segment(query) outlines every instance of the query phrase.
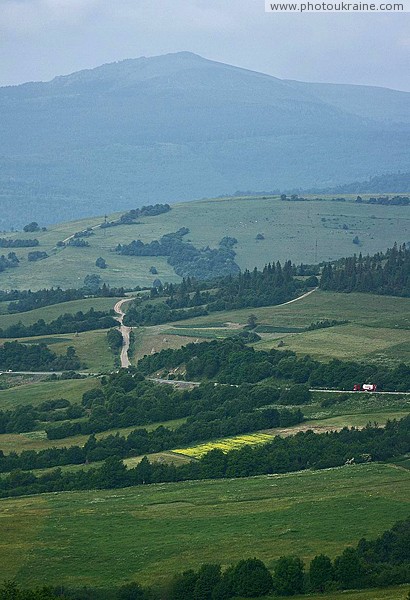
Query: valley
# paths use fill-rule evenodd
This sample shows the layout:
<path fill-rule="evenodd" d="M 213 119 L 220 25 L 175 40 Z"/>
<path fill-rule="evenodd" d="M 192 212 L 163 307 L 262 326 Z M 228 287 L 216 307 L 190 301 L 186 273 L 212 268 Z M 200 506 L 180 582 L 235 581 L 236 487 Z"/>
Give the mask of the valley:
<path fill-rule="evenodd" d="M 134 579 L 163 598 L 180 569 L 198 569 L 203 563 L 216 562 L 225 567 L 253 555 L 273 571 L 280 556 L 297 553 L 306 565 L 321 552 L 333 559 L 347 547 L 356 545 L 361 537 L 373 539 L 408 515 L 408 420 L 410 401 L 410 301 L 404 281 L 397 276 L 397 295 L 323 289 L 319 283 L 325 261 L 331 260 L 336 271 L 343 256 L 381 252 L 408 235 L 409 207 L 359 204 L 353 196 L 340 203 L 329 199 L 286 202 L 277 197 L 226 198 L 174 205 L 167 213 L 141 218 L 141 222 L 100 228 L 101 218 L 65 223 L 34 234 L 49 257 L 32 263 L 26 260 L 27 249 L 16 249 L 20 266 L 1 272 L 0 329 L 10 336 L 1 338 L 0 413 L 0 509 L 6 535 L 0 545 L 0 578 L 14 577 L 19 585 L 33 587 L 42 584 L 95 588 L 103 594 Z M 222 238 L 235 239 L 235 260 L 245 275 L 224 275 L 214 281 L 185 282 L 163 256 L 125 256 L 114 249 L 139 238 L 144 245 L 187 226 L 186 242 L 197 248 L 216 247 Z M 390 583 L 384 590 L 332 592 L 326 598 L 403 600 L 403 587 Z M 78 299 L 56 302 L 43 291 L 26 297 L 17 290 L 59 287 L 77 289 Z M 92 329 L 93 312 L 123 320 L 129 349 L 117 327 Z M 55 322 L 69 331 L 14 337 L 7 328 L 39 326 L 46 330 Z M 60 246 L 58 242 L 91 228 L 87 247 Z M 353 392 L 353 383 L 377 382 L 377 393 Z M 82 287 L 87 275 L 100 275 L 97 288 Z M 18 352 L 29 368 L 9 368 Z M 278 286 L 277 303 L 269 303 L 266 290 Z M 53 368 L 63 360 L 76 360 L 76 368 Z M 86 330 L 76 331 L 67 315 L 74 315 Z M 32 237 L 33 233 L 7 233 L 11 240 Z M 238 279 L 249 287 L 248 295 L 233 285 Z M 99 270 L 94 263 L 101 256 L 107 267 Z M 122 217 L 119 212 L 103 220 L 110 222 Z M 142 321 L 159 315 L 157 325 Z M 274 272 L 262 268 L 271 261 Z M 189 316 L 197 308 L 203 316 Z"/>

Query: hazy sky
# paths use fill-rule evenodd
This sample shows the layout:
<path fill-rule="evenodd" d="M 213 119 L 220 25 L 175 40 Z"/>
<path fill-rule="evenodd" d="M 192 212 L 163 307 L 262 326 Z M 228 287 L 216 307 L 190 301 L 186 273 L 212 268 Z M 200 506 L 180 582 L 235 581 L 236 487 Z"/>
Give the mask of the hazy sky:
<path fill-rule="evenodd" d="M 410 13 L 362 14 L 265 14 L 263 0 L 0 0 L 0 85 L 9 85 L 27 81 L 48 80 L 55 76 L 123 59 L 187 50 L 212 59 L 271 74 L 283 78 L 311 81 L 377 85 L 410 91 Z"/>

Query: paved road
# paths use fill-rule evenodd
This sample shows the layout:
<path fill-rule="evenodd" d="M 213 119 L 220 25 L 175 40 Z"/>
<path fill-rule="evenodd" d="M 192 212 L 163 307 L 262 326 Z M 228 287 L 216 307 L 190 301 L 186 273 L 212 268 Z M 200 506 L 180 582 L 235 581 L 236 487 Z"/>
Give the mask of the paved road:
<path fill-rule="evenodd" d="M 116 318 L 120 324 L 120 328 L 119 329 L 122 335 L 123 339 L 123 343 L 120 356 L 121 364 L 121 368 L 128 368 L 131 364 L 128 356 L 128 352 L 130 343 L 130 337 L 131 327 L 126 326 L 122 323 L 125 315 L 124 311 L 122 309 L 123 304 L 130 301 L 135 298 L 127 298 L 119 301 L 115 304 L 114 309 L 115 313 L 119 316 Z"/>
<path fill-rule="evenodd" d="M 365 394 L 372 393 L 376 394 L 389 395 L 410 395 L 410 392 L 384 391 L 371 392 L 363 390 L 358 391 L 338 389 L 339 390 L 331 389 L 326 389 L 310 388 L 309 391 L 312 392 L 335 393 L 344 393 Z M 176 380 L 172 380 L 161 378 L 156 378 L 152 377 L 147 379 L 151 381 L 162 384 L 167 384 L 174 385 L 180 387 L 195 387 L 199 386 L 202 382 L 194 381 Z M 213 385 L 228 385 L 232 387 L 239 387 L 232 384 L 222 384 L 216 383 Z"/>
<path fill-rule="evenodd" d="M 394 391 L 377 391 L 375 392 L 363 390 L 358 391 L 348 390 L 321 389 L 313 388 L 309 390 L 312 392 L 336 393 L 342 393 L 351 392 L 357 394 L 366 394 L 370 393 L 374 394 L 393 395 L 401 394 L 402 395 L 410 395 L 410 392 Z"/>

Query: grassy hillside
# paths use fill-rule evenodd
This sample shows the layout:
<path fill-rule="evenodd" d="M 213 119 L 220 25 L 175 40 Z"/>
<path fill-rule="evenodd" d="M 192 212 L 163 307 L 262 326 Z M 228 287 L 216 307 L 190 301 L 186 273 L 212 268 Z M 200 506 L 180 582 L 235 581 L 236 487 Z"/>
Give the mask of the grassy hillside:
<path fill-rule="evenodd" d="M 368 395 L 351 393 L 346 401 L 324 408 L 320 403 L 326 398 L 333 397 L 331 393 L 314 392 L 311 403 L 299 406 L 307 420 L 299 425 L 283 428 L 279 428 L 219 439 L 215 439 L 185 448 L 174 449 L 178 455 L 196 458 L 214 448 L 225 450 L 269 442 L 275 435 L 286 436 L 311 429 L 320 433 L 345 427 L 364 427 L 368 422 L 377 423 L 382 427 L 388 420 L 404 418 L 410 411 L 410 395 L 389 396 L 374 394 Z M 45 430 L 39 427 L 38 430 L 26 433 L 10 433 L 0 434 L 0 449 L 6 453 L 24 450 L 40 450 L 48 448 L 78 445 L 83 446 L 88 439 L 89 435 L 80 435 L 54 440 L 47 439 Z M 11 408 L 19 404 L 37 404 L 48 397 L 46 393 L 54 390 L 49 384 L 33 386 L 35 401 L 31 402 L 31 396 L 27 395 L 27 386 L 9 391 L 9 401 L 0 395 L 0 408 Z M 80 402 L 82 393 L 98 385 L 98 380 L 91 378 L 82 381 L 83 386 L 63 386 L 64 382 L 56 382 L 53 397 L 63 397 L 74 402 Z M 132 431 L 138 428 L 136 425 L 104 431 L 95 435 L 99 439 L 117 433 L 121 436 L 126 436 Z M 182 423 L 184 418 L 171 421 L 143 425 L 148 431 L 163 425 L 172 430 Z M 154 461 L 158 457 L 150 455 Z M 25 393 L 19 394 L 20 388 Z M 128 460 L 134 461 L 134 457 Z"/>
<path fill-rule="evenodd" d="M 349 294 L 339 294 L 317 290 L 309 296 L 288 305 L 227 311 L 193 319 L 174 324 L 135 329 L 136 338 L 134 362 L 154 349 L 156 352 L 166 347 L 178 347 L 192 341 L 203 341 L 203 338 L 219 338 L 237 333 L 247 322 L 250 313 L 256 314 L 258 325 L 257 331 L 263 340 L 254 344 L 255 349 L 277 348 L 279 341 L 285 342 L 283 348 L 293 350 L 302 355 L 309 354 L 321 360 L 332 358 L 362 360 L 399 361 L 410 362 L 410 344 L 409 340 L 410 318 L 410 299 L 404 298 L 353 293 Z M 287 330 L 298 329 L 302 330 L 311 324 L 324 319 L 346 320 L 350 323 L 329 328 L 295 333 L 283 333 Z"/>
<path fill-rule="evenodd" d="M 29 379 L 29 383 L 26 383 L 27 378 L 23 379 L 13 375 L 13 379 L 18 385 L 0 391 L 0 410 L 10 409 L 20 404 L 21 405 L 31 404 L 35 407 L 48 399 L 53 398 L 64 398 L 74 403 L 81 402 L 81 398 L 83 393 L 99 385 L 99 380 L 91 377 L 79 380 L 48 381 L 38 381 Z"/>
<path fill-rule="evenodd" d="M 121 256 L 112 251 L 118 243 L 128 243 L 137 238 L 148 242 L 183 226 L 191 229 L 187 238 L 198 247 L 215 246 L 226 235 L 238 238 L 236 261 L 242 269 L 262 266 L 270 261 L 290 259 L 297 263 L 311 263 L 350 255 L 354 252 L 371 253 L 384 250 L 395 242 L 408 242 L 408 225 L 410 217 L 410 207 L 386 206 L 325 201 L 313 202 L 283 202 L 277 197 L 241 197 L 206 200 L 174 205 L 170 212 L 153 217 L 141 218 L 142 223 L 94 231 L 95 235 L 87 238 L 91 247 L 83 248 L 68 247 L 56 249 L 56 244 L 78 231 L 102 223 L 103 217 L 70 222 L 50 227 L 47 232 L 10 234 L 10 237 L 30 238 L 35 235 L 40 241 L 39 249 L 48 253 L 50 257 L 34 263 L 26 261 L 29 249 L 16 249 L 21 264 L 0 274 L 0 289 L 25 288 L 35 289 L 60 285 L 64 287 L 79 287 L 88 273 L 98 273 L 109 285 L 130 287 L 152 285 L 153 279 L 158 277 L 161 281 L 176 281 L 180 279 L 166 261 L 166 257 L 143 257 Z M 95 267 L 95 260 L 101 256 L 106 260 L 108 268 L 103 270 Z M 151 266 L 157 267 L 158 275 L 148 273 Z M 358 246 L 351 242 L 356 235 L 362 244 Z M 260 232 L 265 239 L 255 240 Z"/>
<path fill-rule="evenodd" d="M 256 556 L 272 567 L 275 559 L 284 554 L 297 552 L 307 561 L 320 551 L 335 557 L 345 545 L 357 543 L 361 536 L 374 537 L 408 514 L 408 499 L 409 471 L 389 465 L 361 465 L 317 472 L 224 481 L 210 481 L 155 485 L 117 490 L 65 493 L 1 500 L 0 505 L 4 521 L 2 541 L 0 548 L 0 579 L 15 577 L 21 584 L 60 583 L 79 586 L 86 585 L 109 586 L 134 578 L 144 583 L 168 580 L 173 573 L 208 562 L 221 562 L 225 566 L 244 557 Z"/>
<path fill-rule="evenodd" d="M 56 304 L 20 313 L 11 314 L 7 312 L 7 302 L 1 303 L 4 312 L 0 312 L 0 328 L 5 328 L 21 321 L 25 326 L 30 325 L 42 319 L 47 323 L 57 318 L 64 313 L 74 314 L 79 311 L 86 312 L 92 308 L 97 311 L 110 311 L 113 307 L 119 298 L 85 298 L 87 299 L 78 300 Z"/>

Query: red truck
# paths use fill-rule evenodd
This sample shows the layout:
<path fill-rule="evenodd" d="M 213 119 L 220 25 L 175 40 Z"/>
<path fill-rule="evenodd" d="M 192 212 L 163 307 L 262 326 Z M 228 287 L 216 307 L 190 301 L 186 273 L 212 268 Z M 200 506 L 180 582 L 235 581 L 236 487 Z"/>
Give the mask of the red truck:
<path fill-rule="evenodd" d="M 377 390 L 377 385 L 375 384 L 355 384 L 353 388 L 353 391 L 359 391 L 376 392 Z"/>

